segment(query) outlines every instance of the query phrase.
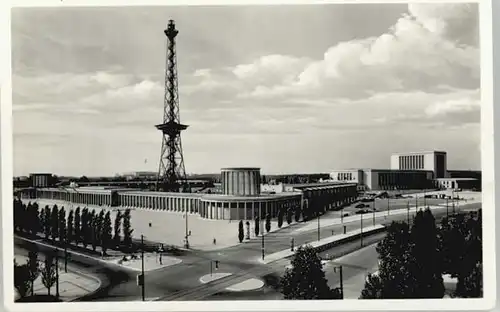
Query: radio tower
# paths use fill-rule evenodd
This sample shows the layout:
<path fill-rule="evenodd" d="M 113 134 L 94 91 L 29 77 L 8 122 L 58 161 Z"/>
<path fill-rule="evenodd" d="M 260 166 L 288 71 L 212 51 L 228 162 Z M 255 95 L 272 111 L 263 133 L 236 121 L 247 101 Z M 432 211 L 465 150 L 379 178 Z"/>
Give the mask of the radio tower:
<path fill-rule="evenodd" d="M 188 126 L 180 123 L 179 109 L 178 86 L 176 48 L 175 39 L 178 33 L 173 20 L 169 20 L 168 27 L 164 32 L 168 39 L 166 62 L 164 105 L 164 110 L 163 123 L 155 126 L 158 130 L 162 131 L 162 143 L 157 182 L 157 190 L 161 190 L 167 192 L 179 192 L 181 186 L 186 186 L 186 177 L 182 150 L 181 137 L 180 135 L 181 131 L 187 129 Z"/>

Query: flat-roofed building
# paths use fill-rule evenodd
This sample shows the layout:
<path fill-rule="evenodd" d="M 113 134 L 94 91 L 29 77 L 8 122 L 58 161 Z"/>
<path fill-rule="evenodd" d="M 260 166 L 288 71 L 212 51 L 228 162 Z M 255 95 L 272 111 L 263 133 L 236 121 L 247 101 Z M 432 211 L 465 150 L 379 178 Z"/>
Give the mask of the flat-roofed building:
<path fill-rule="evenodd" d="M 447 153 L 443 151 L 426 151 L 422 152 L 396 153 L 391 155 L 391 170 L 411 170 L 428 171 L 432 171 L 434 175 L 433 179 L 441 178 L 445 178 L 447 174 Z"/>
<path fill-rule="evenodd" d="M 429 188 L 434 186 L 433 179 L 433 171 L 415 170 L 400 170 L 364 168 L 366 169 L 355 169 L 335 170 L 330 173 L 330 179 L 333 181 L 348 183 L 346 182 L 358 184 L 358 190 L 363 190 L 367 191 L 372 190 L 396 190 Z"/>

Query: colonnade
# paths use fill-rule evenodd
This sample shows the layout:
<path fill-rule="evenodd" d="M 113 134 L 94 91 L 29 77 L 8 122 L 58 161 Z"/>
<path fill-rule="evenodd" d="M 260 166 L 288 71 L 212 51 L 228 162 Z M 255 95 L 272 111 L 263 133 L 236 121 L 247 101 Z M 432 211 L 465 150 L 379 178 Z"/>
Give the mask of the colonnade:
<path fill-rule="evenodd" d="M 256 198 L 252 198 L 247 200 L 234 201 L 230 200 L 211 200 L 208 198 L 202 198 L 200 201 L 199 212 L 201 217 L 209 219 L 240 220 L 254 220 L 256 217 L 263 218 L 268 214 L 273 218 L 277 217 L 280 209 L 286 210 L 291 209 L 295 210 L 301 206 L 301 195 L 291 195 L 289 196 L 273 199 L 264 199 L 260 200 Z"/>
<path fill-rule="evenodd" d="M 67 201 L 69 202 L 100 206 L 111 206 L 111 192 L 84 192 L 77 192 L 70 190 L 48 189 L 37 189 L 36 192 L 36 198 Z"/>
<path fill-rule="evenodd" d="M 146 194 L 128 193 L 119 194 L 121 206 L 131 208 L 137 208 L 157 210 L 168 211 L 181 212 L 196 213 L 198 212 L 199 195 L 195 197 L 193 196 L 183 197 L 179 194 L 174 196 L 170 195 L 145 193 Z"/>

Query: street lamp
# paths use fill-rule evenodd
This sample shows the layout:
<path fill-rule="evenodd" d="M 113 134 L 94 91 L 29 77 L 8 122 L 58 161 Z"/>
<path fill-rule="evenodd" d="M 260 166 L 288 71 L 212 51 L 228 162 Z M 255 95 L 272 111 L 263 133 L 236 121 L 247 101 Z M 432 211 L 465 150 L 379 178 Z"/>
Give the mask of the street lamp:
<path fill-rule="evenodd" d="M 190 233 L 188 231 L 188 210 L 186 206 L 185 213 L 185 248 L 188 249 L 189 249 L 189 242 L 188 238 L 190 235 Z"/>
<path fill-rule="evenodd" d="M 407 202 L 407 222 L 409 226 L 410 223 L 410 205 L 408 200 Z"/>
<path fill-rule="evenodd" d="M 341 299 L 344 299 L 343 284 L 343 269 L 342 265 L 341 265 L 334 267 L 334 272 L 336 273 L 338 268 L 340 279 L 340 289 Z"/>
<path fill-rule="evenodd" d="M 317 221 L 317 240 L 320 241 L 320 213 L 318 210 Z"/>
<path fill-rule="evenodd" d="M 375 226 L 375 210 L 376 212 L 375 204 L 375 200 L 374 202 L 372 212 L 373 222 L 373 226 Z"/>
<path fill-rule="evenodd" d="M 260 220 L 261 222 L 261 246 L 262 256 L 262 260 L 264 260 L 265 256 L 265 249 L 264 232 L 264 224 L 262 220 Z"/>
<path fill-rule="evenodd" d="M 360 234 L 361 238 L 361 248 L 363 245 L 363 213 L 360 214 L 361 219 L 360 224 L 361 222 L 360 232 L 361 230 Z"/>
<path fill-rule="evenodd" d="M 59 269 L 58 254 L 58 250 L 56 247 L 55 251 L 56 269 L 56 298 L 59 298 Z"/>

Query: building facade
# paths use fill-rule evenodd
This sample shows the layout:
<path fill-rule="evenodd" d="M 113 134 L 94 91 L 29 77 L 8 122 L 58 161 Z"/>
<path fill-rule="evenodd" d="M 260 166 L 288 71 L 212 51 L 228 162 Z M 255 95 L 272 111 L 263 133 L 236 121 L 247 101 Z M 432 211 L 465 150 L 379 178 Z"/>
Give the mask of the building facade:
<path fill-rule="evenodd" d="M 440 189 L 444 189 L 459 190 L 457 189 L 466 190 L 472 190 L 476 191 L 481 189 L 481 184 L 479 180 L 474 178 L 440 178 L 442 179 L 437 179 L 438 186 Z"/>
<path fill-rule="evenodd" d="M 268 214 L 272 217 L 277 217 L 279 211 L 291 209 L 295 212 L 298 208 L 305 214 L 304 209 L 333 209 L 347 203 L 353 202 L 357 198 L 356 184 L 350 183 L 330 183 L 291 185 L 283 186 L 284 191 L 276 194 L 260 194 L 260 186 L 256 189 L 255 181 L 260 181 L 260 174 L 258 168 L 246 169 L 239 168 L 235 170 L 222 170 L 222 194 L 186 193 L 178 193 L 143 191 L 136 189 L 105 187 L 48 188 L 24 190 L 20 193 L 21 198 L 30 199 L 35 198 L 53 200 L 59 200 L 82 206 L 89 205 L 105 207 L 121 207 L 137 209 L 146 209 L 195 214 L 207 219 L 226 220 L 251 220 L 264 217 Z"/>
<path fill-rule="evenodd" d="M 447 174 L 447 153 L 442 151 L 430 151 L 426 152 L 398 153 L 391 155 L 391 170 L 411 170 L 432 171 L 434 175 L 433 178 L 436 179 L 441 178 L 445 178 Z"/>
<path fill-rule="evenodd" d="M 47 187 L 51 186 L 52 182 L 52 174 L 48 173 L 31 173 L 30 176 L 32 187 L 39 188 Z"/>
<path fill-rule="evenodd" d="M 414 170 L 402 170 L 380 169 L 349 169 L 345 170 L 339 170 L 331 172 L 330 179 L 337 182 L 356 183 L 359 190 L 371 191 L 372 190 L 394 190 L 417 189 L 421 189 L 435 186 L 434 185 L 432 171 Z"/>
<path fill-rule="evenodd" d="M 223 168 L 221 171 L 221 187 L 223 195 L 248 196 L 254 196 L 260 194 L 260 187 L 261 181 L 260 172 L 260 168 Z"/>

